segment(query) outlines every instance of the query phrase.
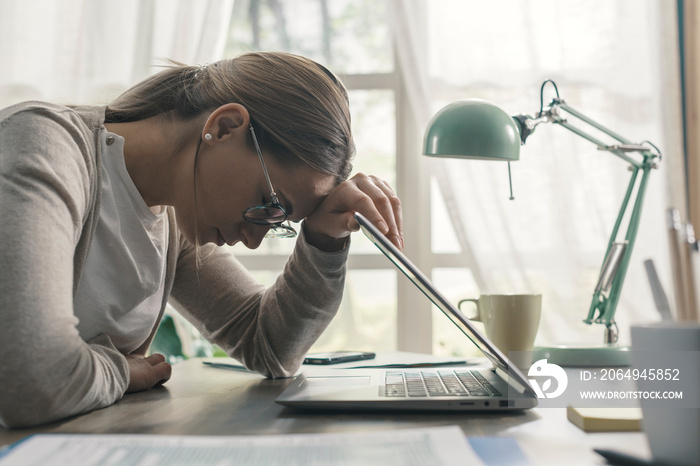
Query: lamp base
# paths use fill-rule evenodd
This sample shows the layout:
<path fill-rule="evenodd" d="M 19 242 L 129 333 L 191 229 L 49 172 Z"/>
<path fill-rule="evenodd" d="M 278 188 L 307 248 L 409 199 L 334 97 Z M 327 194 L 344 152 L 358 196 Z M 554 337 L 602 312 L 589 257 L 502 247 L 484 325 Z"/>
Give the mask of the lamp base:
<path fill-rule="evenodd" d="M 607 367 L 630 366 L 630 347 L 613 344 L 594 346 L 559 345 L 544 347 L 535 347 L 533 351 L 533 361 L 537 361 L 541 359 L 547 359 L 547 362 L 559 365 L 565 367 Z"/>

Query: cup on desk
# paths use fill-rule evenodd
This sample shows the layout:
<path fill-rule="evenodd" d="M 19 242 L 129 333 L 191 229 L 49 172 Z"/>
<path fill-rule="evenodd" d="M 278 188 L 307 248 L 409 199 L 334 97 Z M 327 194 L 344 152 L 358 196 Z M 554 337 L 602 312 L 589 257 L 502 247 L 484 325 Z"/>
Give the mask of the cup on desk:
<path fill-rule="evenodd" d="M 661 464 L 688 465 L 700 465 L 700 323 L 686 322 L 662 321 L 657 323 L 631 326 L 632 349 L 631 354 L 633 369 L 639 376 L 636 381 L 639 393 L 682 393 L 682 398 L 668 399 L 657 399 L 657 396 L 639 396 L 643 417 L 642 424 L 655 462 Z"/>
<path fill-rule="evenodd" d="M 464 299 L 458 302 L 458 306 L 470 320 L 480 321 L 484 324 L 486 335 L 519 369 L 528 369 L 532 362 L 532 351 L 540 320 L 542 298 L 542 294 L 485 294 L 477 298 Z M 468 302 L 474 303 L 476 310 L 476 315 L 464 311 L 464 305 Z"/>

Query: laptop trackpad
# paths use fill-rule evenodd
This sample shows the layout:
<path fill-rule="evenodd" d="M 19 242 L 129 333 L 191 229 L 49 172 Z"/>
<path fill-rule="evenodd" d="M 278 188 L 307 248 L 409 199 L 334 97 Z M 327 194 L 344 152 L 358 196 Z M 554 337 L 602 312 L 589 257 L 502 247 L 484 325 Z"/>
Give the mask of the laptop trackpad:
<path fill-rule="evenodd" d="M 355 387 L 366 386 L 369 384 L 371 377 L 365 376 L 337 376 L 309 377 L 307 376 L 305 380 L 305 384 L 312 388 L 319 387 Z"/>

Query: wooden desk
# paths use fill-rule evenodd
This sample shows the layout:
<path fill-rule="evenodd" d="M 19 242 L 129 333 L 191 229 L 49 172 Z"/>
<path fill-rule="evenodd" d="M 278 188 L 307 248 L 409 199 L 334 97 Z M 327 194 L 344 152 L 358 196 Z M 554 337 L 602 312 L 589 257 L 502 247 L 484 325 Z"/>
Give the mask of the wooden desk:
<path fill-rule="evenodd" d="M 190 435 L 238 435 L 367 431 L 447 425 L 459 425 L 467 436 L 508 436 L 517 438 L 522 449 L 535 464 L 550 465 L 588 465 L 605 463 L 592 451 L 592 447 L 609 448 L 649 458 L 650 454 L 646 439 L 642 433 L 605 433 L 587 434 L 569 422 L 564 409 L 542 408 L 511 414 L 465 413 L 432 414 L 428 413 L 324 413 L 297 411 L 274 403 L 274 399 L 290 384 L 292 379 L 268 380 L 256 374 L 206 366 L 199 360 L 193 359 L 174 365 L 172 378 L 164 387 L 145 392 L 129 394 L 113 406 L 36 429 L 12 430 L 0 429 L 0 445 L 6 445 L 33 433 L 128 433 Z"/>

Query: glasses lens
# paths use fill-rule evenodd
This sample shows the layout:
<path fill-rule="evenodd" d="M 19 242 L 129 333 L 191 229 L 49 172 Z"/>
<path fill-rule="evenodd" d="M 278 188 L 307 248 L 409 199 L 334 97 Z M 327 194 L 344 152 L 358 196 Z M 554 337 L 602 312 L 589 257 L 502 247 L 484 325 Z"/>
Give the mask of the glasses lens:
<path fill-rule="evenodd" d="M 244 217 L 245 219 L 253 223 L 264 225 L 271 225 L 278 224 L 286 220 L 286 213 L 280 206 L 272 205 L 263 205 L 252 207 L 244 212 Z"/>
<path fill-rule="evenodd" d="M 283 225 L 273 225 L 265 236 L 267 238 L 291 238 L 296 237 L 297 233 L 291 226 Z"/>

